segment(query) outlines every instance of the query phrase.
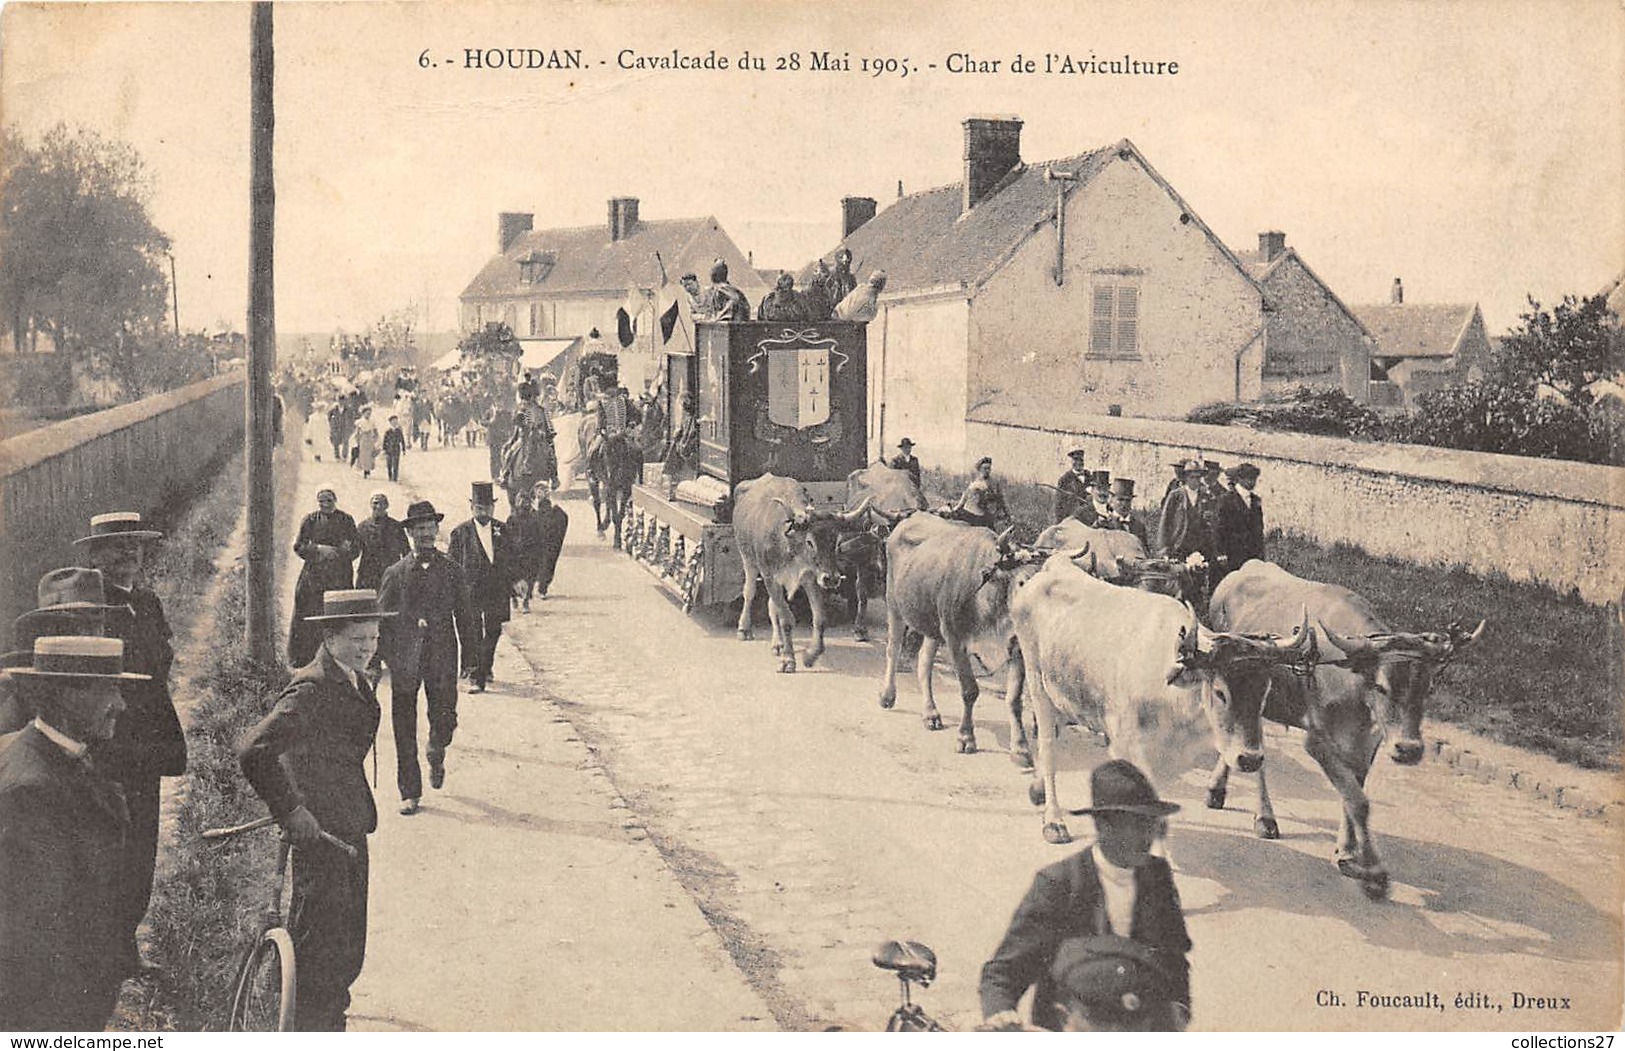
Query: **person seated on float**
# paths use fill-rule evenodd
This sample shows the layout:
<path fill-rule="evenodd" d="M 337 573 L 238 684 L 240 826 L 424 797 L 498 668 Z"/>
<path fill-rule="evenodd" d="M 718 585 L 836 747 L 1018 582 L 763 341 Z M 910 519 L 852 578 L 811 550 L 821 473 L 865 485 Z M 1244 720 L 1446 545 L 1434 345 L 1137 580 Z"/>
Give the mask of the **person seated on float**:
<path fill-rule="evenodd" d="M 991 478 L 993 460 L 985 455 L 976 462 L 972 478 L 958 502 L 937 512 L 942 517 L 996 530 L 1000 523 L 1009 521 L 1009 514 L 1001 489 Z"/>

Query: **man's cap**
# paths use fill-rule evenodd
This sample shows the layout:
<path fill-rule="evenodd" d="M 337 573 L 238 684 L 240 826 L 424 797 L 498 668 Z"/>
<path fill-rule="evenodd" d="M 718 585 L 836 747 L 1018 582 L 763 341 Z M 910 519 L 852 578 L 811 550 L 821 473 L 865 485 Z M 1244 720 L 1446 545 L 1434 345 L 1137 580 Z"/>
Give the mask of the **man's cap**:
<path fill-rule="evenodd" d="M 1166 1012 L 1176 993 L 1173 976 L 1151 947 L 1123 936 L 1109 934 L 1065 939 L 1059 947 L 1049 970 L 1064 1006 L 1081 1010 L 1090 1023 L 1114 1028 L 1135 1029 L 1166 1025 Z"/>
<path fill-rule="evenodd" d="M 494 489 L 494 483 L 490 481 L 474 481 L 471 487 L 471 502 L 478 504 L 495 504 Z"/>
<path fill-rule="evenodd" d="M 143 528 L 141 515 L 137 512 L 121 511 L 95 515 L 91 518 L 89 535 L 77 539 L 72 543 L 83 544 L 104 541 L 122 540 L 129 541 L 154 540 L 163 536 L 163 532 Z"/>
<path fill-rule="evenodd" d="M 397 616 L 392 612 L 379 611 L 377 591 L 371 589 L 326 590 L 323 594 L 323 609 L 321 614 L 307 616 L 305 620 L 311 622 L 365 621 Z"/>
<path fill-rule="evenodd" d="M 1082 448 L 1069 451 L 1066 455 L 1071 459 L 1076 460 L 1082 460 L 1086 458 L 1087 454 Z"/>
<path fill-rule="evenodd" d="M 1227 469 L 1226 473 L 1233 479 L 1244 481 L 1256 481 L 1261 473 L 1260 468 L 1250 463 L 1243 463 Z"/>
<path fill-rule="evenodd" d="M 431 501 L 417 501 L 409 505 L 407 513 L 402 520 L 403 526 L 409 526 L 419 521 L 426 521 L 431 520 L 437 522 L 442 521 L 445 517 L 443 513 L 438 513 Z"/>
<path fill-rule="evenodd" d="M 1134 496 L 1135 480 L 1127 478 L 1120 477 L 1112 479 L 1110 489 L 1112 496 L 1123 497 L 1130 497 Z"/>
<path fill-rule="evenodd" d="M 1149 817 L 1164 817 L 1181 809 L 1178 804 L 1161 800 L 1146 775 L 1128 760 L 1115 759 L 1102 764 L 1094 769 L 1091 775 L 1091 807 L 1068 811 L 1074 815 L 1091 815 L 1106 812 L 1127 812 Z"/>
<path fill-rule="evenodd" d="M 103 681 L 149 681 L 151 676 L 127 672 L 123 670 L 124 644 L 122 639 L 97 636 L 43 636 L 34 640 L 30 666 L 8 669 L 8 674 L 67 682 Z"/>

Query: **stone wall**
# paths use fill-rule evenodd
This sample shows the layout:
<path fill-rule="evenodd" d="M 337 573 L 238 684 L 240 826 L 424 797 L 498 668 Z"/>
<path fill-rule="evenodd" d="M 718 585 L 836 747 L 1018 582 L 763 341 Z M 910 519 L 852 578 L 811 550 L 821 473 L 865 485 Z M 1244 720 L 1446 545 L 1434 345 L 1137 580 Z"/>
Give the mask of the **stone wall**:
<path fill-rule="evenodd" d="M 1502 573 L 1514 580 L 1542 583 L 1598 604 L 1619 600 L 1625 585 L 1625 469 L 1428 447 L 1361 442 L 1157 420 L 1075 415 L 1042 427 L 1023 422 L 1012 413 L 990 407 L 974 412 L 968 423 L 970 449 L 994 457 L 1000 474 L 1012 480 L 1052 482 L 1066 467 L 1065 451 L 1080 446 L 1089 453 L 1088 466 L 1137 479 L 1137 506 L 1147 510 L 1160 500 L 1175 461 L 1196 455 L 1228 465 L 1249 460 L 1263 471 L 1258 487 L 1268 526 L 1279 527 L 1323 543 L 1348 542 L 1379 556 L 1399 557 L 1425 565 L 1459 565 L 1479 573 Z"/>
<path fill-rule="evenodd" d="M 49 569 L 77 563 L 82 552 L 71 541 L 86 534 L 91 515 L 111 511 L 138 511 L 148 518 L 163 512 L 167 503 L 202 484 L 211 470 L 243 445 L 245 372 L 235 372 L 136 402 L 40 428 L 0 443 L 0 625 L 8 625 L 17 614 L 33 607 L 37 578 Z"/>

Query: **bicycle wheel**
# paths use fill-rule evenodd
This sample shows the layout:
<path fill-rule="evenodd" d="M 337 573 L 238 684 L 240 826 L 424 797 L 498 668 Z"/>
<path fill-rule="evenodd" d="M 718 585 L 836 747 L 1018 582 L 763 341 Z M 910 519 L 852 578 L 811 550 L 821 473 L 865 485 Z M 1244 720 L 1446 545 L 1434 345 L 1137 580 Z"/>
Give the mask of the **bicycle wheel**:
<path fill-rule="evenodd" d="M 277 927 L 265 932 L 244 961 L 234 993 L 228 1029 L 235 1032 L 272 1032 L 293 1030 L 296 1000 L 296 962 L 291 936 L 285 928 Z"/>

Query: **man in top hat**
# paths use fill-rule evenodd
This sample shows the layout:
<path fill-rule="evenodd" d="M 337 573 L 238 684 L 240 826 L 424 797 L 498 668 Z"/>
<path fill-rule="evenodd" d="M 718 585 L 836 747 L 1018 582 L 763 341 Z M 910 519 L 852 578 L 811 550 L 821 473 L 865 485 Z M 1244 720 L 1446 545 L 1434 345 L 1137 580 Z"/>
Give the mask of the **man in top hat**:
<path fill-rule="evenodd" d="M 380 620 L 394 615 L 380 610 L 376 592 L 366 589 L 327 591 L 322 609 L 310 618 L 323 636 L 313 660 L 296 671 L 267 716 L 243 737 L 238 756 L 244 775 L 294 844 L 292 897 L 288 913 L 297 961 L 294 1028 L 303 1031 L 344 1031 L 350 986 L 362 970 L 366 950 L 369 867 L 367 836 L 377 829 L 377 813 L 363 762 L 374 743 L 380 719 L 380 708 L 365 672 L 378 646 Z M 353 856 L 321 838 L 324 831 L 355 848 Z"/>
<path fill-rule="evenodd" d="M 503 523 L 494 518 L 493 482 L 472 482 L 471 519 L 453 528 L 448 542 L 447 557 L 461 569 L 469 594 L 469 605 L 474 636 L 473 645 L 465 645 L 462 655 L 462 670 L 471 681 L 470 693 L 482 693 L 492 675 L 494 653 L 505 622 L 509 619 L 512 572 Z"/>
<path fill-rule="evenodd" d="M 1070 463 L 1068 470 L 1057 480 L 1052 509 L 1053 523 L 1060 523 L 1090 503 L 1087 487 L 1089 473 L 1085 466 L 1086 452 L 1081 449 L 1073 449 L 1068 454 Z"/>
<path fill-rule="evenodd" d="M 1109 498 L 1110 474 L 1106 469 L 1088 472 L 1086 484 L 1087 501 L 1074 512 L 1073 516 L 1093 528 L 1105 528 L 1104 524 L 1110 513 Z"/>
<path fill-rule="evenodd" d="M 1064 943 L 1070 938 L 1115 935 L 1138 943 L 1166 976 L 1166 998 L 1188 1019 L 1190 1002 L 1188 953 L 1192 947 L 1168 861 L 1150 852 L 1164 830 L 1167 816 L 1179 810 L 1178 805 L 1161 800 L 1143 772 L 1126 760 L 1112 760 L 1098 766 L 1091 775 L 1092 806 L 1071 812 L 1094 817 L 1098 837 L 1092 846 L 1039 871 L 993 957 L 982 968 L 979 993 L 986 1024 L 996 1028 L 1019 1027 L 1016 1005 L 1027 989 L 1034 987 L 1033 1025 L 1058 1030 L 1066 1020 L 1056 1006 L 1067 1002 L 1054 973 Z"/>
<path fill-rule="evenodd" d="M 124 666 L 145 679 L 128 681 L 123 688 L 125 709 L 110 740 L 93 745 L 94 759 L 123 787 L 129 814 L 124 891 L 118 919 L 126 936 L 120 959 L 129 974 L 136 975 L 156 969 L 141 958 L 135 935 L 148 907 L 155 872 L 160 810 L 160 778 L 183 775 L 187 764 L 187 744 L 168 685 L 174 656 L 170 630 L 160 598 L 137 581 L 146 545 L 163 534 L 144 528 L 139 513 L 116 512 L 94 516 L 89 535 L 74 542 L 84 548 L 89 565 L 101 572 L 106 604 L 105 634 L 124 640 Z"/>
<path fill-rule="evenodd" d="M 1253 491 L 1261 472 L 1252 463 L 1244 463 L 1227 469 L 1224 473 L 1224 482 L 1216 502 L 1215 525 L 1215 544 L 1218 554 L 1214 588 L 1225 575 L 1238 569 L 1248 560 L 1265 558 L 1263 523 L 1261 500 Z"/>
<path fill-rule="evenodd" d="M 922 471 L 919 459 L 912 454 L 915 444 L 910 438 L 904 437 L 899 442 L 897 447 L 900 451 L 887 463 L 890 468 L 908 471 L 916 488 L 922 488 Z"/>
<path fill-rule="evenodd" d="M 302 520 L 293 549 L 304 563 L 296 585 L 287 656 L 290 667 L 302 667 L 312 659 L 320 642 L 320 631 L 306 618 L 320 611 L 324 591 L 348 589 L 353 586 L 352 566 L 361 552 L 355 519 L 338 508 L 336 492 L 330 485 L 320 485 L 315 494 L 318 508 Z"/>
<path fill-rule="evenodd" d="M 1201 480 L 1205 470 L 1201 461 L 1190 458 L 1182 463 L 1179 475 L 1180 485 L 1169 492 L 1160 509 L 1156 545 L 1156 555 L 1188 562 L 1193 568 L 1207 565 L 1213 545 L 1202 510 Z"/>
<path fill-rule="evenodd" d="M 380 647 L 384 662 L 390 666 L 392 722 L 403 814 L 416 814 L 422 794 L 422 774 L 418 759 L 417 728 L 417 695 L 420 684 L 426 696 L 429 731 L 427 754 L 433 788 L 443 785 L 445 753 L 456 729 L 458 650 L 470 651 L 476 644 L 468 593 L 461 568 L 434 547 L 443 516 L 426 500 L 411 504 L 403 521 L 414 550 L 385 571 L 379 590 L 380 609 L 400 615 L 384 622 Z"/>
<path fill-rule="evenodd" d="M 89 636 L 44 636 L 34 641 L 30 665 L 6 671 L 36 716 L 25 728 L 0 738 L 0 977 L 0 1031 L 92 1031 L 104 1028 L 127 970 L 125 908 L 125 843 L 130 825 L 121 789 L 89 756 L 90 745 L 110 739 L 125 703 L 119 687 L 144 677 L 124 671 L 124 643 L 121 639 Z"/>
<path fill-rule="evenodd" d="M 106 602 L 102 575 L 99 570 L 79 567 L 64 567 L 49 571 L 38 581 L 36 608 L 16 617 L 13 626 L 13 649 L 0 656 L 0 670 L 32 666 L 34 640 L 44 636 L 104 636 L 106 615 L 112 608 Z M 12 733 L 25 727 L 37 714 L 24 701 L 11 678 L 0 675 L 0 734 Z"/>
<path fill-rule="evenodd" d="M 1097 528 L 1115 529 L 1129 532 L 1138 538 L 1149 554 L 1150 547 L 1145 528 L 1132 512 L 1135 484 L 1133 479 L 1119 477 L 1111 480 L 1109 499 L 1109 514 L 1097 524 Z"/>

